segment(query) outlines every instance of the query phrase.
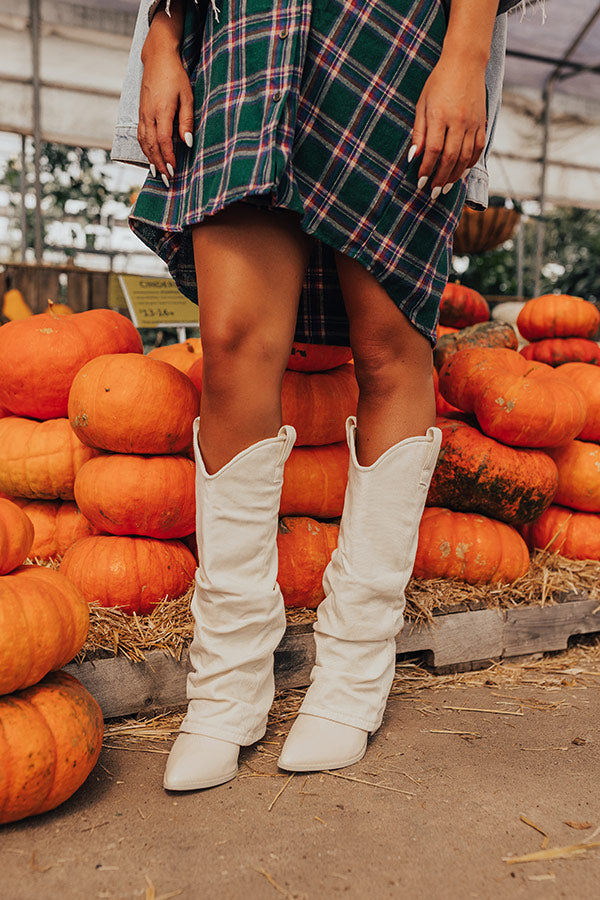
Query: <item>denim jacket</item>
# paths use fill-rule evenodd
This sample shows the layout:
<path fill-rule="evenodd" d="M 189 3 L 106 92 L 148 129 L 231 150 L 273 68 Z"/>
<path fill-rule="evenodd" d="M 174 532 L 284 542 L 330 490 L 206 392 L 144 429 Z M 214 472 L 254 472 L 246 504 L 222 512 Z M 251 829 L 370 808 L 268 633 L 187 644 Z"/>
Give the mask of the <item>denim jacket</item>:
<path fill-rule="evenodd" d="M 141 60 L 141 50 L 149 29 L 149 25 L 160 0 L 141 0 L 119 106 L 118 121 L 116 126 L 111 154 L 112 160 L 148 166 L 148 162 L 138 143 L 137 136 L 139 100 L 143 68 Z M 488 183 L 487 160 L 492 143 L 498 116 L 500 110 L 505 58 L 507 27 L 507 10 L 524 0 L 500 0 L 493 33 L 489 59 L 485 74 L 488 118 L 485 147 L 478 161 L 472 168 L 468 177 L 466 200 L 467 205 L 480 210 L 488 207 Z M 204 1 L 218 20 L 219 11 L 216 0 Z M 442 0 L 447 12 L 451 0 Z"/>

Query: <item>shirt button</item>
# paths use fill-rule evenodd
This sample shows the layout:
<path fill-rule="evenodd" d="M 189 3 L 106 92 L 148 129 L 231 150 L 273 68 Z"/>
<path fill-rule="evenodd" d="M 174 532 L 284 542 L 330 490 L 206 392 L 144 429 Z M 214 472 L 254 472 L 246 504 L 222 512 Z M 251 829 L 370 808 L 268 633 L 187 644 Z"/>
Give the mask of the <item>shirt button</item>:
<path fill-rule="evenodd" d="M 282 95 L 281 94 L 279 91 L 275 93 L 274 92 L 272 99 L 276 102 L 280 100 Z"/>
<path fill-rule="evenodd" d="M 287 38 L 289 33 L 287 29 L 283 29 L 279 34 L 279 38 L 283 40 Z"/>

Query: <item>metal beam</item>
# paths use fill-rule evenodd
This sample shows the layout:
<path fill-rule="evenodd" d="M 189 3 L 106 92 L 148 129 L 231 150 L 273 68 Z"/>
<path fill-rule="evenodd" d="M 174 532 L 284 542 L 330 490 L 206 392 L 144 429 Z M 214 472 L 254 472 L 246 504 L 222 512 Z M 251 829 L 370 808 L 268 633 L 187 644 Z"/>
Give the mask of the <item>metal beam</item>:
<path fill-rule="evenodd" d="M 35 261 L 40 264 L 43 259 L 42 206 L 41 175 L 41 163 L 40 159 L 41 151 L 41 117 L 40 94 L 40 43 L 41 27 L 40 0 L 30 0 L 30 26 L 32 61 L 33 107 L 33 118 L 32 125 L 34 148 L 35 217 L 34 222 L 34 243 Z"/>

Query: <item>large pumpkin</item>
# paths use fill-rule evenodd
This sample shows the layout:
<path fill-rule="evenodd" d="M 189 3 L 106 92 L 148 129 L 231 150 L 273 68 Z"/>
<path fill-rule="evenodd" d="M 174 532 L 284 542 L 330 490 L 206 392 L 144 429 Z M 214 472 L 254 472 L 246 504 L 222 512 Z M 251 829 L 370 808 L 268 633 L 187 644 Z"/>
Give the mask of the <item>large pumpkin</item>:
<path fill-rule="evenodd" d="M 518 348 L 518 339 L 515 331 L 510 324 L 491 321 L 477 324 L 443 336 L 438 341 L 434 353 L 435 366 L 439 370 L 448 359 L 459 350 L 475 347 L 504 348 L 515 350 Z"/>
<path fill-rule="evenodd" d="M 102 712 L 97 702 L 75 678 L 61 672 L 50 675 L 40 683 L 16 694 L 0 698 L 0 823 L 7 823 L 51 810 L 66 800 L 81 786 L 96 764 L 101 749 L 104 729 Z"/>
<path fill-rule="evenodd" d="M 148 354 L 149 357 L 169 363 L 181 371 L 186 374 L 195 363 L 203 357 L 201 338 L 189 338 L 182 342 L 171 344 L 152 349 Z"/>
<path fill-rule="evenodd" d="M 544 338 L 559 337 L 559 338 L 574 337 L 592 338 L 600 325 L 600 313 L 593 304 L 577 296 L 554 294 L 547 294 L 529 300 L 523 307 L 517 319 L 517 326 L 522 336 L 529 341 L 537 341 Z"/>
<path fill-rule="evenodd" d="M 40 422 L 15 416 L 0 419 L 0 490 L 12 497 L 25 497 L 33 499 L 74 499 L 73 488 L 76 472 L 86 462 L 99 452 L 83 444 L 73 432 L 67 419 L 53 419 Z"/>
<path fill-rule="evenodd" d="M 179 453 L 191 446 L 193 422 L 199 411 L 199 394 L 189 378 L 170 364 L 138 354 L 110 354 L 92 359 L 76 375 L 69 396 L 69 419 L 72 427 L 80 439 L 89 446 L 120 453 L 153 454 Z"/>
<path fill-rule="evenodd" d="M 94 357 L 108 353 L 142 353 L 142 343 L 140 335 L 129 319 L 110 309 L 96 309 L 68 316 L 58 316 L 51 313 L 44 313 L 3 325 L 0 329 L 0 403 L 16 415 L 44 419 L 66 417 L 69 391 L 75 375 L 84 364 Z"/>
<path fill-rule="evenodd" d="M 490 311 L 486 299 L 478 292 L 457 282 L 448 282 L 443 292 L 440 306 L 439 319 L 441 326 L 448 326 L 460 329 L 483 322 L 487 322 L 490 318 Z"/>
<path fill-rule="evenodd" d="M 186 593 L 194 578 L 196 564 L 192 552 L 179 540 L 162 540 L 144 537 L 110 536 L 99 535 L 80 539 L 68 549 L 61 562 L 60 571 L 76 585 L 88 602 L 95 602 L 104 607 L 120 607 L 127 613 L 147 614 L 161 600 L 167 597 L 174 598 Z"/>
<path fill-rule="evenodd" d="M 516 530 L 509 525 L 474 513 L 453 512 L 447 509 L 430 507 L 425 509 L 420 525 L 418 544 L 413 573 L 414 577 L 426 579 L 439 578 L 457 579 L 471 584 L 488 583 L 510 583 L 525 574 L 529 566 L 529 556 L 526 544 Z"/>
<path fill-rule="evenodd" d="M 22 564 L 30 552 L 34 538 L 34 531 L 32 523 L 19 507 L 8 499 L 0 498 L 0 576 L 6 574 Z"/>
<path fill-rule="evenodd" d="M 34 685 L 51 670 L 59 669 L 71 660 L 83 646 L 89 626 L 89 611 L 88 606 L 78 589 L 62 574 L 50 568 L 32 565 L 20 567 L 10 574 L 0 577 L 0 695 Z"/>
<path fill-rule="evenodd" d="M 85 516 L 101 531 L 116 535 L 142 535 L 158 538 L 178 538 L 190 534 L 195 529 L 195 465 L 189 458 L 182 456 L 151 456 L 112 454 L 91 459 L 77 474 L 74 490 L 76 501 Z"/>
<path fill-rule="evenodd" d="M 550 338 L 541 340 L 525 345 L 520 352 L 526 359 L 539 361 L 554 367 L 560 366 L 569 362 L 579 362 L 600 365 L 600 348 L 596 342 L 583 338 Z"/>
<path fill-rule="evenodd" d="M 573 440 L 569 444 L 548 451 L 554 459 L 558 469 L 559 485 L 554 499 L 554 503 L 583 511 L 594 512 L 600 512 L 600 444 Z"/>
<path fill-rule="evenodd" d="M 523 527 L 522 534 L 530 547 L 557 552 L 566 558 L 600 560 L 600 515 L 586 512 L 577 512 L 553 504 L 535 521 Z"/>
<path fill-rule="evenodd" d="M 529 521 L 536 518 L 551 504 L 558 486 L 558 473 L 555 463 L 547 454 L 539 450 L 519 449 L 507 446 L 481 433 L 478 429 L 460 421 L 439 419 L 437 423 L 442 432 L 442 444 L 431 482 L 427 499 L 427 505 L 448 507 L 456 511 L 478 512 L 512 524 Z"/>
<path fill-rule="evenodd" d="M 306 373 L 287 370 L 284 372 L 282 388 L 282 408 L 283 422 L 294 426 L 297 433 L 296 446 L 329 444 L 345 440 L 345 423 L 348 416 L 356 414 L 358 398 L 358 387 L 353 365 L 349 363 L 325 372 Z"/>
<path fill-rule="evenodd" d="M 287 364 L 287 368 L 294 371 L 311 372 L 325 371 L 348 363 L 352 358 L 352 351 L 350 347 L 309 343 L 293 342 L 290 357 Z"/>
<path fill-rule="evenodd" d="M 591 441 L 600 441 L 600 367 L 584 363 L 573 362 L 562 365 L 559 370 L 560 377 L 567 377 L 585 398 L 587 406 L 586 419 L 582 430 L 576 437 L 582 440 Z"/>
<path fill-rule="evenodd" d="M 315 608 L 324 597 L 322 582 L 323 573 L 337 544 L 339 529 L 337 524 L 320 522 L 311 518 L 299 516 L 280 519 L 277 541 L 279 565 L 277 578 L 287 607 L 304 607 Z"/>
<path fill-rule="evenodd" d="M 14 498 L 14 502 L 21 508 L 34 527 L 34 537 L 30 552 L 32 558 L 47 559 L 63 554 L 77 539 L 98 533 L 98 529 L 87 519 L 73 501 L 63 500 L 30 500 L 23 498 Z"/>
<path fill-rule="evenodd" d="M 327 445 L 294 447 L 285 465 L 280 508 L 280 516 L 296 515 L 329 518 L 341 516 L 348 474 L 349 454 L 347 443 L 343 441 Z"/>
<path fill-rule="evenodd" d="M 540 363 L 528 363 L 519 353 L 507 348 L 472 347 L 461 349 L 448 358 L 440 370 L 438 380 L 438 390 L 447 401 L 464 412 L 472 413 L 477 399 L 491 375 L 498 372 L 508 372 L 519 375 L 538 367 L 543 367 Z"/>

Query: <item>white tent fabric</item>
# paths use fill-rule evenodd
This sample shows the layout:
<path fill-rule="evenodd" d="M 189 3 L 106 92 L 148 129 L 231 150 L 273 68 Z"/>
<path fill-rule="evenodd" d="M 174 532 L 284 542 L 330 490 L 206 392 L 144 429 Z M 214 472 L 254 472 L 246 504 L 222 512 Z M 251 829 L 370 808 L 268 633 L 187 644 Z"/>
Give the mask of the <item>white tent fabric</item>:
<path fill-rule="evenodd" d="M 562 71 L 569 77 L 556 80 L 548 132 L 545 190 L 546 202 L 600 207 L 600 0 L 545 0 L 546 19 L 543 25 L 541 6 L 530 7 L 523 19 L 518 8 L 509 17 L 509 35 L 503 106 L 490 163 L 490 192 L 520 199 L 540 197 L 544 140 L 542 92 L 545 82 L 574 42 L 586 23 L 593 22 Z M 34 108 L 34 74 L 29 13 L 39 3 L 41 24 L 39 66 L 40 124 L 42 138 L 83 146 L 110 148 L 117 106 L 138 4 L 137 0 L 35 0 L 17 5 L 11 0 L 0 0 L 0 130 L 32 135 Z M 573 64 L 596 67 L 596 71 L 578 71 Z"/>

